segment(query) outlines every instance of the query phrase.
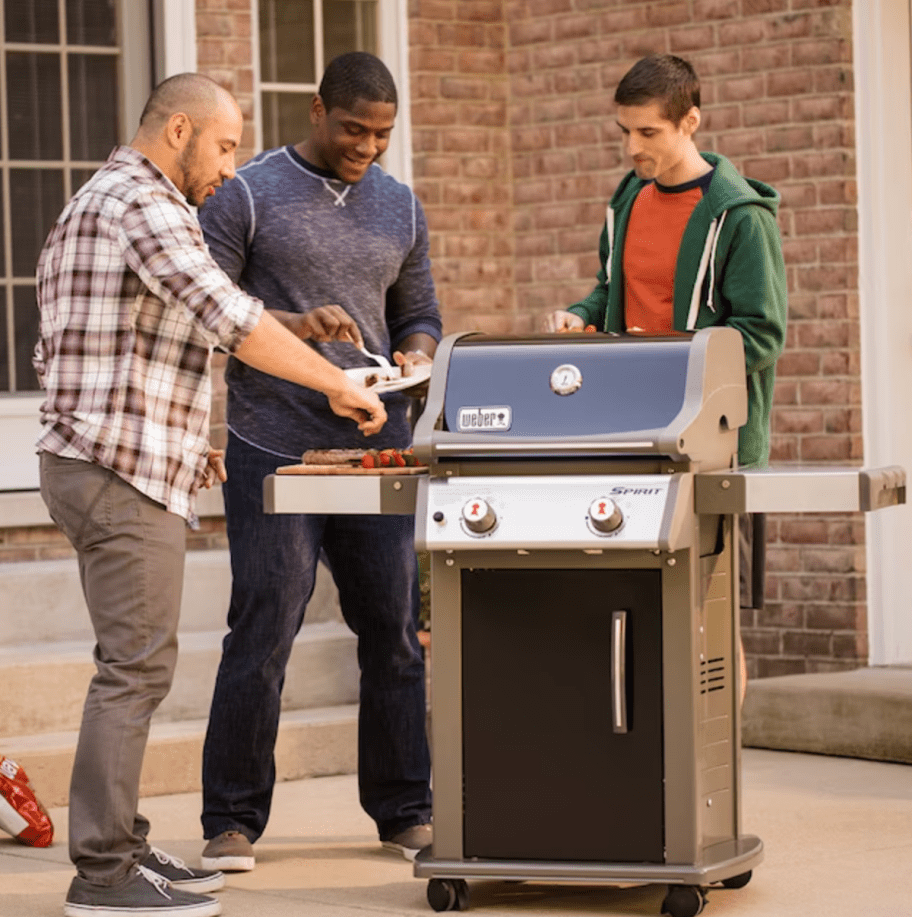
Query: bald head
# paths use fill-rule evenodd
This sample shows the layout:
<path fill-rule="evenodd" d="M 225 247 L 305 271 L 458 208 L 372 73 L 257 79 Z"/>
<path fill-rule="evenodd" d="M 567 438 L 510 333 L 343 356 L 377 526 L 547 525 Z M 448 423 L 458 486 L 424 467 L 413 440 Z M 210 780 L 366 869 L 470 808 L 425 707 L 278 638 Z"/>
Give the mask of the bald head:
<path fill-rule="evenodd" d="M 234 156 L 242 140 L 243 116 L 234 97 L 210 78 L 194 73 L 184 73 L 167 79 L 153 91 L 142 114 L 138 131 L 131 145 L 159 168 L 184 194 L 188 201 L 198 207 L 225 181 L 234 176 Z"/>
<path fill-rule="evenodd" d="M 237 103 L 230 93 L 209 77 L 195 73 L 182 73 L 166 79 L 154 89 L 147 102 L 140 119 L 139 133 L 149 136 L 157 134 L 165 127 L 172 116 L 178 113 L 184 113 L 199 132 L 224 105 L 237 110 Z"/>

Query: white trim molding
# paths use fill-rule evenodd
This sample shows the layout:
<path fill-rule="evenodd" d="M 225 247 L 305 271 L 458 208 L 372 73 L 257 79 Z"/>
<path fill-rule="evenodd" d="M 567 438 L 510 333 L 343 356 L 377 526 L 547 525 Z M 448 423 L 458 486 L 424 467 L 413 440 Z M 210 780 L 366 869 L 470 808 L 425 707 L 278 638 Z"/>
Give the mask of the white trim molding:
<path fill-rule="evenodd" d="M 154 45 L 155 49 L 155 69 L 154 80 L 156 84 L 169 77 L 179 73 L 197 71 L 197 61 L 196 0 L 153 0 Z"/>
<path fill-rule="evenodd" d="M 380 55 L 393 75 L 396 85 L 399 102 L 395 125 L 385 157 L 387 171 L 404 184 L 411 186 L 413 181 L 412 152 L 411 107 L 409 73 L 408 15 L 407 0 L 380 0 Z"/>
<path fill-rule="evenodd" d="M 859 233 L 859 282 L 864 456 L 866 466 L 898 464 L 912 472 L 912 429 L 908 393 L 912 388 L 912 151 L 912 93 L 910 89 L 910 44 L 912 29 L 911 0 L 868 0 L 853 4 L 854 61 Z M 912 663 L 912 616 L 907 612 L 912 591 L 912 565 L 908 563 L 907 548 L 912 541 L 912 506 L 899 506 L 866 515 L 867 594 L 871 665 Z"/>

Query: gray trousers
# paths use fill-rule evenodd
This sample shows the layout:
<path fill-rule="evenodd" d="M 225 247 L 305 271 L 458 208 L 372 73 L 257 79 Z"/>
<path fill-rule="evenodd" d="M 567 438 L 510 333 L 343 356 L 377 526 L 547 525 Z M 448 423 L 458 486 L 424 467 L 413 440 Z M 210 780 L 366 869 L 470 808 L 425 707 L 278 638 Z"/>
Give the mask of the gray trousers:
<path fill-rule="evenodd" d="M 185 521 L 139 492 L 114 473 L 97 465 L 44 453 L 40 455 L 41 493 L 52 518 L 76 549 L 82 586 L 97 641 L 94 653 L 96 672 L 88 689 L 71 779 L 69 824 L 70 856 L 81 878 L 98 885 L 115 885 L 148 853 L 148 821 L 137 812 L 140 775 L 152 715 L 170 688 L 177 657 L 177 634 L 186 543 Z"/>

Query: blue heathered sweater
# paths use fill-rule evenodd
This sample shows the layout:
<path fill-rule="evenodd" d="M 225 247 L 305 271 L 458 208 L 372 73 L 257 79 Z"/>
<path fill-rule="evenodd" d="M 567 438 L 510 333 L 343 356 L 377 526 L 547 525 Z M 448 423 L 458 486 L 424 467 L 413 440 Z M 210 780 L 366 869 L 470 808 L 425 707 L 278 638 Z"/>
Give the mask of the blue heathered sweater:
<path fill-rule="evenodd" d="M 423 210 L 411 191 L 374 164 L 359 183 L 350 185 L 323 176 L 289 147 L 266 151 L 248 162 L 200 209 L 200 222 L 213 257 L 244 290 L 263 300 L 267 308 L 303 313 L 326 304 L 338 304 L 356 319 L 368 350 L 389 356 L 408 335 L 422 331 L 440 340 L 441 323 L 428 255 L 428 232 Z M 407 397 L 400 394 L 383 396 L 390 420 L 379 434 L 366 439 L 352 421 L 332 414 L 325 396 L 260 372 L 231 357 L 225 374 L 228 386 L 228 426 L 236 434 L 255 446 L 295 460 L 307 449 L 406 447 L 411 439 L 406 416 Z M 349 343 L 313 344 L 328 360 L 344 368 L 374 364 Z"/>

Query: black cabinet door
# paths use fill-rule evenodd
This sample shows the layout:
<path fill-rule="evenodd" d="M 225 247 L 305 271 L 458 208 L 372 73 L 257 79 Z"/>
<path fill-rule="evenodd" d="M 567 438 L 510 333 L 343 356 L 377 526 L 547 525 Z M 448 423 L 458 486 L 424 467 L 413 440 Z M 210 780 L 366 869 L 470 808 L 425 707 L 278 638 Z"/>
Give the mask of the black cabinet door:
<path fill-rule="evenodd" d="M 464 854 L 466 858 L 660 863 L 664 861 L 661 624 L 661 573 L 653 570 L 604 570 L 468 569 L 461 572 L 462 608 L 464 820 Z M 612 620 L 615 611 L 626 611 L 626 732 L 616 732 L 611 680 Z"/>

